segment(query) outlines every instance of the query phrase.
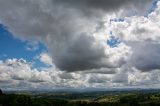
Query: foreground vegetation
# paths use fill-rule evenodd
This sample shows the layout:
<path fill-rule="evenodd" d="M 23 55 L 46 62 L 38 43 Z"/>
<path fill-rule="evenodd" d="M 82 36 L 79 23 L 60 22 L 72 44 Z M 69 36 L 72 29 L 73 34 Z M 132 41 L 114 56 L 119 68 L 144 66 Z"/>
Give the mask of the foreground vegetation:
<path fill-rule="evenodd" d="M 28 95 L 20 94 L 2 94 L 1 92 L 0 97 L 0 106 L 160 106 L 160 93 L 131 93 L 123 94 L 107 95 L 103 95 L 94 99 L 80 99 L 76 100 L 66 99 L 55 99 L 39 97 L 40 98 L 36 97 L 36 98 L 32 96 Z"/>

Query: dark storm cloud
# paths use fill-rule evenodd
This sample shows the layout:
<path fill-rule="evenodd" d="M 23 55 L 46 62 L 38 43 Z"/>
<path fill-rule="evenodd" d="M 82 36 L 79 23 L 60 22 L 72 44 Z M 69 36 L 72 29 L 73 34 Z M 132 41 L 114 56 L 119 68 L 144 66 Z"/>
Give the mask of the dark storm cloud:
<path fill-rule="evenodd" d="M 114 75 L 113 79 L 112 77 L 112 82 L 115 83 L 127 83 L 128 81 L 128 75 L 123 73 L 118 74 Z"/>
<path fill-rule="evenodd" d="M 25 78 L 23 78 L 16 76 L 11 76 L 13 80 L 25 80 Z"/>
<path fill-rule="evenodd" d="M 87 11 L 90 12 L 94 12 L 95 10 L 99 10 L 108 11 L 106 12 L 110 11 L 114 11 L 120 9 L 118 8 L 136 7 L 141 8 L 141 9 L 145 7 L 143 6 L 147 4 L 147 6 L 149 2 L 149 5 L 152 0 L 66 0 L 68 1 L 64 0 L 52 0 L 52 1 L 57 3 L 59 4 L 63 4 L 67 6 L 67 5 L 75 8 L 80 8 L 78 9 L 82 10 L 87 13 Z"/>
<path fill-rule="evenodd" d="M 64 53 L 66 54 L 57 55 L 54 59 L 56 60 L 55 63 L 61 70 L 75 71 L 76 69 L 77 71 L 91 69 L 96 68 L 107 67 L 107 65 L 106 64 L 101 62 L 101 59 L 106 58 L 104 51 L 104 47 L 99 44 L 94 44 L 94 42 L 95 42 L 93 37 L 85 35 L 80 35 L 70 43 L 68 44 L 65 52 Z"/>
<path fill-rule="evenodd" d="M 94 69 L 91 71 L 92 70 L 86 71 L 83 72 L 87 74 L 89 73 L 93 73 L 97 74 L 95 73 L 99 74 L 97 73 L 104 74 L 115 74 L 117 70 L 114 68 L 103 68 L 99 69 Z"/>
<path fill-rule="evenodd" d="M 156 69 L 160 69 L 160 44 L 149 42 L 151 43 L 143 42 L 139 43 L 135 42 L 137 43 L 134 42 L 132 45 L 133 51 L 134 51 L 130 61 L 132 65 L 141 70 L 142 71 L 150 71 Z"/>

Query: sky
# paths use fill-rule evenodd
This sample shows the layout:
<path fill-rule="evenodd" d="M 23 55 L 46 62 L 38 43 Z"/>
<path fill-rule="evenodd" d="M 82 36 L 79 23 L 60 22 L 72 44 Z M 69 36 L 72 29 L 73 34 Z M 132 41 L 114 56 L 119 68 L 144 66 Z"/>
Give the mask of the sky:
<path fill-rule="evenodd" d="M 0 88 L 7 90 L 26 90 L 65 89 L 71 88 L 75 89 L 96 88 L 101 89 L 124 88 L 160 88 L 160 10 L 160 0 L 66 0 L 1 0 L 0 3 Z"/>

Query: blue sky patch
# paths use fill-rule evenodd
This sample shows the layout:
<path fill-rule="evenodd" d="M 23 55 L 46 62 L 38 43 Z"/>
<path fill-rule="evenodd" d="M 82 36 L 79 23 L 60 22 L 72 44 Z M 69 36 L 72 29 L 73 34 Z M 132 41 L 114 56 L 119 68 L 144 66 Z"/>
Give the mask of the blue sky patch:
<path fill-rule="evenodd" d="M 22 58 L 30 62 L 33 61 L 34 61 L 35 56 L 39 55 L 41 52 L 46 51 L 47 51 L 47 49 L 44 44 L 40 43 L 38 43 L 38 49 L 37 49 L 33 51 L 27 50 L 26 48 L 26 44 L 27 46 L 29 42 L 25 41 L 22 41 L 19 39 L 14 38 L 12 34 L 8 31 L 6 27 L 4 27 L 1 23 L 0 25 L 0 60 L 5 60 L 9 58 L 12 59 L 10 58 L 15 58 L 19 59 Z M 43 63 L 39 62 L 38 61 L 37 59 L 35 62 L 35 67 L 44 66 Z"/>
<path fill-rule="evenodd" d="M 119 46 L 117 45 L 121 43 L 121 41 L 117 38 L 113 36 L 112 35 L 108 41 L 107 39 L 107 44 L 112 48 Z"/>

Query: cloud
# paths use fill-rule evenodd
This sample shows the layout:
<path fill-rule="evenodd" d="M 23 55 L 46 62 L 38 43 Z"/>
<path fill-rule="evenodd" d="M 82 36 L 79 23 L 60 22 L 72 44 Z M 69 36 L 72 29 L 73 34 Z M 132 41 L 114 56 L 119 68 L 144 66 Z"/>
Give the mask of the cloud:
<path fill-rule="evenodd" d="M 123 84 L 128 82 L 128 75 L 126 74 L 118 74 L 116 75 L 112 78 L 112 82 L 115 83 L 122 83 Z"/>
<path fill-rule="evenodd" d="M 49 71 L 47 71 L 35 69 L 32 68 L 31 63 L 30 63 L 23 59 L 8 59 L 4 61 L 1 61 L 0 64 L 0 78 L 1 76 L 0 82 L 3 82 L 0 85 L 0 87 L 5 88 L 13 88 L 14 90 L 14 86 L 16 88 L 23 89 L 23 87 L 28 88 L 28 89 L 33 87 L 36 88 L 42 84 L 43 85 L 47 84 L 49 87 L 49 84 L 52 85 L 52 78 L 54 75 L 55 79 L 58 74 L 58 70 L 57 73 L 55 73 L 53 72 L 53 68 L 51 68 L 45 69 Z M 53 73 L 52 74 L 52 75 L 49 74 Z"/>
<path fill-rule="evenodd" d="M 14 36 L 27 41 L 41 41 L 47 46 L 49 53 L 44 53 L 40 54 L 39 58 L 42 62 L 53 66 L 49 67 L 41 68 L 41 70 L 30 68 L 33 66 L 23 59 L 9 59 L 5 61 L 0 61 L 0 82 L 2 82 L 0 86 L 4 87 L 13 85 L 18 87 L 24 85 L 35 88 L 42 87 L 54 88 L 55 87 L 71 87 L 75 88 L 90 87 L 105 87 L 103 88 L 112 87 L 136 87 L 138 86 L 143 87 L 147 86 L 154 87 L 158 87 L 160 80 L 159 76 L 160 68 L 160 58 L 159 53 L 160 37 L 159 33 L 160 19 L 159 12 L 160 14 L 160 2 L 157 2 L 157 7 L 152 13 L 145 14 L 151 3 L 151 0 L 139 1 L 141 0 L 122 0 L 124 1 L 116 0 L 83 0 L 79 1 L 71 0 L 66 1 L 64 0 L 34 0 L 36 1 L 28 0 L 8 0 L 4 1 L 0 1 L 0 22 L 5 25 Z M 114 38 L 119 41 L 113 46 L 109 45 L 107 41 L 111 41 Z M 140 9 L 140 7 L 144 8 L 138 13 L 134 12 Z"/>
<path fill-rule="evenodd" d="M 41 55 L 37 57 L 40 61 L 47 65 L 53 65 L 53 61 L 51 57 L 48 53 L 42 52 L 44 53 L 39 54 Z"/>
<path fill-rule="evenodd" d="M 113 50 L 110 49 L 106 43 L 106 39 L 100 40 L 98 35 L 94 36 L 97 31 L 97 26 L 98 22 L 101 22 L 103 18 L 107 15 L 107 17 L 113 16 L 113 14 L 117 15 L 119 10 L 121 10 L 120 15 L 128 10 L 124 8 L 138 8 L 140 7 L 146 10 L 146 8 L 151 4 L 151 0 L 148 0 L 144 2 L 137 0 L 132 1 L 130 0 L 99 0 L 101 1 L 95 0 L 82 0 L 80 1 L 70 0 L 66 2 L 65 0 L 45 0 L 47 1 L 39 0 L 34 1 L 30 0 L 14 0 L 16 1 L 9 0 L 4 1 L 0 1 L 0 15 L 1 13 L 0 19 L 1 23 L 8 27 L 8 30 L 12 32 L 16 37 L 23 39 L 29 40 L 40 41 L 44 43 L 48 48 L 53 59 L 55 64 L 59 69 L 67 71 L 79 71 L 91 69 L 108 68 L 119 67 L 125 63 L 124 54 L 125 54 L 123 50 L 119 50 L 120 54 L 122 54 L 122 58 L 121 55 L 116 55 Z M 112 56 L 115 60 L 111 60 Z"/>
<path fill-rule="evenodd" d="M 87 74 L 88 73 L 95 73 L 99 74 L 97 73 L 102 74 L 115 74 L 117 70 L 116 68 L 100 68 L 102 69 L 97 69 L 87 70 L 83 72 Z"/>
<path fill-rule="evenodd" d="M 159 76 L 160 70 L 158 69 L 151 71 L 142 72 L 142 71 L 135 68 L 131 68 L 123 67 L 116 69 L 114 73 L 105 74 L 101 73 L 101 69 L 100 71 L 99 69 L 100 73 L 92 73 L 92 70 L 89 74 L 84 71 L 76 72 L 67 72 L 61 71 L 52 67 L 48 67 L 42 70 L 39 70 L 35 68 L 32 68 L 31 63 L 30 63 L 23 59 L 8 59 L 4 61 L 0 61 L 0 78 L 1 76 L 0 83 L 1 81 L 0 86 L 2 89 L 22 89 L 20 90 L 27 89 L 40 89 L 42 90 L 48 88 L 46 89 L 66 88 L 88 88 L 92 87 L 95 88 L 99 87 L 103 88 L 118 87 L 136 87 L 134 86 L 143 87 L 147 86 L 154 87 L 152 88 L 157 87 L 160 81 L 160 77 Z M 98 68 L 97 71 L 98 72 Z"/>
<path fill-rule="evenodd" d="M 64 4 L 66 6 L 70 6 L 70 7 L 78 9 L 84 13 L 89 13 L 84 15 L 87 15 L 93 13 L 97 13 L 101 11 L 109 12 L 110 11 L 116 11 L 121 8 L 129 8 L 133 10 L 136 10 L 135 7 L 140 9 L 140 7 L 142 11 L 146 5 L 149 5 L 152 0 L 140 0 L 142 1 L 136 0 L 133 1 L 129 0 L 122 0 L 124 1 L 118 0 L 106 0 L 108 1 L 104 0 L 83 0 L 79 1 L 71 0 L 66 1 L 64 0 L 55 0 L 52 2 L 55 2 L 59 4 L 57 5 L 62 5 Z"/>
<path fill-rule="evenodd" d="M 28 42 L 25 48 L 27 49 L 25 50 L 31 51 L 35 51 L 39 49 L 39 47 L 38 42 Z"/>
<path fill-rule="evenodd" d="M 132 44 L 131 45 L 133 49 L 133 55 L 131 57 L 130 61 L 129 61 L 132 66 L 134 66 L 142 71 L 151 71 L 155 69 L 160 69 L 160 63 L 159 65 L 160 61 L 159 62 L 160 56 L 159 54 L 160 50 L 160 44 L 158 43 L 138 42 L 136 42 Z"/>
<path fill-rule="evenodd" d="M 112 21 L 110 25 L 110 30 L 108 31 L 112 31 L 112 34 L 121 41 L 125 43 L 125 45 L 131 48 L 132 54 L 129 58 L 127 62 L 130 66 L 131 67 L 135 67 L 141 70 L 142 71 L 151 71 L 155 69 L 160 69 L 159 64 L 159 58 L 160 60 L 159 53 L 159 43 L 160 39 L 159 30 L 160 21 L 159 20 L 160 2 L 157 3 L 157 8 L 147 16 L 137 16 L 125 17 L 123 21 L 115 22 L 117 21 Z M 106 24 L 108 24 L 107 22 Z"/>
<path fill-rule="evenodd" d="M 110 81 L 110 78 L 107 78 L 107 76 L 102 74 L 97 74 L 99 75 L 95 74 L 91 74 L 93 75 L 89 77 L 88 81 L 90 84 L 101 83 L 107 83 L 105 82 Z"/>

